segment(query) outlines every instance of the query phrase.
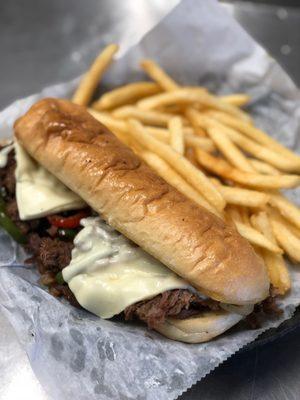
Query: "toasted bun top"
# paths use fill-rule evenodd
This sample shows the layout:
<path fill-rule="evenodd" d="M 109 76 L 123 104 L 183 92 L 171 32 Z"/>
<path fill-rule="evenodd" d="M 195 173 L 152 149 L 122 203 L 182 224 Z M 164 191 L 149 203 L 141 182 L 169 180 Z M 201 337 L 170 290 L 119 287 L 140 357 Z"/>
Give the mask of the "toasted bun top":
<path fill-rule="evenodd" d="M 188 281 L 198 290 L 210 297 L 226 303 L 239 304 L 256 303 L 268 296 L 269 282 L 264 264 L 247 241 L 243 239 L 233 227 L 227 225 L 220 219 L 191 201 L 163 180 L 126 146 L 119 141 L 108 129 L 96 120 L 82 107 L 65 100 L 53 99 L 44 99 L 35 104 L 26 114 L 15 122 L 15 134 L 19 142 L 34 158 L 72 190 L 79 195 L 112 226 Z"/>
<path fill-rule="evenodd" d="M 156 327 L 155 329 L 162 334 L 170 339 L 187 343 L 200 343 L 208 341 L 225 332 L 244 318 L 244 316 L 239 314 L 222 311 L 210 312 L 204 312 L 194 317 L 183 319 L 168 318 L 163 324 Z"/>

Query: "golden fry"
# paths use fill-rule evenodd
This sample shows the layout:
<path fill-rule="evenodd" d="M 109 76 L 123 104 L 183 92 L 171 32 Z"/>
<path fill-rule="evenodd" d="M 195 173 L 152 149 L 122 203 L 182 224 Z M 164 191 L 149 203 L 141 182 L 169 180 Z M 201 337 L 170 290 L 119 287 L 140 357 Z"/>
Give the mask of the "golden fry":
<path fill-rule="evenodd" d="M 287 226 L 280 217 L 279 217 L 274 213 L 272 213 L 271 218 L 271 222 L 273 231 L 277 241 L 291 259 L 291 260 L 296 262 L 300 262 L 300 239 L 293 234 L 291 230 L 289 230 Z"/>
<path fill-rule="evenodd" d="M 221 215 L 202 197 L 202 195 L 198 192 L 183 179 L 172 167 L 156 154 L 148 151 L 144 151 L 139 154 L 149 166 L 153 168 L 163 179 L 179 191 L 198 204 L 219 216 Z"/>
<path fill-rule="evenodd" d="M 245 94 L 230 94 L 232 95 L 219 96 L 219 100 L 220 98 L 221 100 L 229 103 L 237 107 L 241 107 L 247 105 L 250 101 L 251 100 L 250 96 L 249 96 Z"/>
<path fill-rule="evenodd" d="M 252 165 L 243 153 L 233 144 L 229 138 L 225 135 L 216 127 L 212 126 L 213 127 L 208 127 L 207 131 L 208 135 L 213 141 L 219 150 L 232 165 L 241 170 L 251 172 L 256 172 Z"/>
<path fill-rule="evenodd" d="M 198 168 L 199 166 L 199 165 L 196 158 L 195 153 L 195 149 L 192 147 L 187 147 L 185 152 L 185 156 L 190 163 L 194 165 L 194 166 Z"/>
<path fill-rule="evenodd" d="M 266 146 L 269 149 L 279 153 L 288 158 L 294 161 L 295 165 L 300 166 L 300 156 L 294 153 L 261 130 L 248 123 L 236 119 L 224 113 L 214 112 L 209 112 L 209 114 L 214 116 L 214 118 L 232 128 L 236 129 L 250 138 L 259 143 Z"/>
<path fill-rule="evenodd" d="M 225 211 L 231 218 L 234 223 L 239 222 L 243 223 L 242 222 L 242 217 L 238 208 L 233 206 L 227 206 Z"/>
<path fill-rule="evenodd" d="M 250 226 L 251 227 L 249 211 L 250 210 L 246 207 L 240 207 L 239 206 L 242 219 L 242 222 L 246 225 Z"/>
<path fill-rule="evenodd" d="M 102 95 L 99 100 L 95 101 L 92 106 L 97 110 L 101 111 L 104 110 L 108 110 L 122 105 L 129 104 L 141 98 L 145 97 L 159 93 L 161 89 L 159 85 L 153 82 L 146 82 L 136 82 L 125 85 L 112 90 Z"/>
<path fill-rule="evenodd" d="M 109 114 L 106 112 L 100 112 L 90 108 L 89 107 L 88 111 L 92 116 L 100 122 L 107 126 L 109 129 L 114 130 L 116 129 L 120 131 L 126 132 L 128 128 L 126 123 L 125 121 L 114 118 Z"/>
<path fill-rule="evenodd" d="M 125 133 L 129 130 L 128 126 L 127 121 L 122 120 L 112 117 L 110 113 L 104 112 L 100 112 L 89 108 L 88 110 L 91 115 L 105 125 L 114 132 L 117 130 Z M 199 147 L 203 149 L 208 152 L 211 152 L 215 150 L 215 146 L 211 139 L 198 137 L 196 135 L 192 134 L 193 130 L 187 127 L 183 127 L 183 129 L 186 145 L 194 147 Z M 164 128 L 155 127 L 151 126 L 144 126 L 147 132 L 165 143 L 169 143 L 170 138 L 170 134 L 168 130 Z"/>
<path fill-rule="evenodd" d="M 300 185 L 300 176 L 296 175 L 288 175 L 270 176 L 241 171 L 233 167 L 225 161 L 209 154 L 197 147 L 196 152 L 197 160 L 204 168 L 222 177 L 246 186 L 264 189 L 294 188 Z"/>
<path fill-rule="evenodd" d="M 248 153 L 254 155 L 254 157 L 259 159 L 283 171 L 292 172 L 296 171 L 300 171 L 300 164 L 296 161 L 289 158 L 280 156 L 279 154 L 268 148 L 247 138 L 237 131 L 223 124 L 218 121 L 213 119 L 208 113 L 202 114 L 195 110 L 192 111 L 195 121 L 196 120 L 199 125 L 206 128 L 206 129 L 214 127 L 220 131 L 223 134 L 227 136 L 238 146 Z M 187 112 L 191 113 L 191 111 Z"/>
<path fill-rule="evenodd" d="M 279 170 L 272 166 L 262 161 L 254 159 L 249 159 L 249 161 L 255 170 L 260 173 L 267 175 L 280 175 L 281 173 Z"/>
<path fill-rule="evenodd" d="M 170 77 L 168 75 L 159 65 L 152 60 L 142 60 L 141 65 L 142 69 L 156 82 L 161 86 L 164 90 L 169 91 L 175 90 L 179 88 L 179 85 Z"/>
<path fill-rule="evenodd" d="M 262 255 L 268 270 L 268 274 L 272 285 L 275 289 L 278 294 L 283 295 L 290 290 L 291 286 L 291 281 L 289 272 L 283 256 L 279 254 L 275 254 L 267 250 L 263 250 Z"/>
<path fill-rule="evenodd" d="M 277 245 L 273 243 L 258 231 L 250 226 L 247 225 L 242 222 L 238 221 L 235 221 L 235 224 L 240 235 L 247 239 L 249 242 L 253 244 L 266 249 L 272 252 L 277 254 L 281 254 L 283 252 L 282 251 Z"/>
<path fill-rule="evenodd" d="M 251 223 L 254 227 L 255 228 L 265 235 L 268 239 L 274 243 L 276 243 L 276 240 L 272 230 L 271 224 L 268 215 L 266 211 L 261 211 L 251 216 Z"/>
<path fill-rule="evenodd" d="M 151 110 L 143 110 L 138 108 L 134 106 L 124 106 L 114 110 L 111 115 L 116 118 L 125 119 L 134 118 L 146 124 L 153 125 L 163 126 L 167 126 L 169 122 L 175 115 L 155 111 Z"/>
<path fill-rule="evenodd" d="M 293 160 L 280 155 L 272 150 L 261 145 L 243 136 L 239 132 L 227 127 L 223 127 L 225 128 L 220 128 L 232 141 L 246 152 L 251 154 L 257 158 L 265 162 L 270 164 L 276 168 L 283 171 L 288 172 L 300 172 L 300 163 L 296 162 Z"/>
<path fill-rule="evenodd" d="M 262 192 L 240 188 L 222 185 L 218 183 L 217 187 L 220 192 L 228 204 L 241 206 L 248 207 L 264 207 L 268 202 L 271 197 L 267 194 Z"/>
<path fill-rule="evenodd" d="M 186 134 L 185 137 L 185 141 L 188 146 L 195 147 L 199 147 L 208 152 L 212 152 L 216 150 L 216 148 L 214 144 L 211 140 L 212 139 L 202 137 L 198 137 L 194 135 Z"/>
<path fill-rule="evenodd" d="M 218 191 L 205 175 L 185 158 L 163 143 L 148 134 L 142 124 L 135 120 L 130 120 L 130 125 L 131 129 L 127 133 L 149 150 L 155 153 L 166 161 L 194 187 L 198 191 L 204 196 L 209 203 L 215 207 L 218 211 L 222 211 L 225 206 L 225 202 L 221 195 Z"/>
<path fill-rule="evenodd" d="M 170 133 L 170 144 L 173 149 L 177 152 L 182 155 L 184 154 L 185 143 L 183 129 L 182 121 L 180 117 L 173 117 L 169 122 L 168 126 Z"/>
<path fill-rule="evenodd" d="M 148 110 L 164 106 L 175 104 L 189 104 L 198 103 L 210 108 L 216 109 L 243 119 L 249 121 L 250 117 L 245 113 L 236 107 L 230 104 L 220 100 L 216 97 L 210 94 L 205 90 L 201 88 L 194 88 L 190 89 L 185 88 L 179 89 L 169 92 L 151 96 L 138 102 L 138 107 L 143 109 Z"/>
<path fill-rule="evenodd" d="M 98 56 L 89 69 L 83 77 L 78 87 L 73 96 L 72 101 L 77 104 L 87 106 L 92 98 L 93 94 L 101 79 L 104 73 L 112 62 L 114 54 L 118 51 L 119 46 L 115 44 L 111 44 L 106 47 Z"/>
<path fill-rule="evenodd" d="M 279 194 L 272 194 L 270 198 L 270 204 L 278 210 L 284 218 L 285 217 L 292 224 L 293 224 L 299 228 L 300 228 L 300 209 L 286 198 L 283 196 Z"/>

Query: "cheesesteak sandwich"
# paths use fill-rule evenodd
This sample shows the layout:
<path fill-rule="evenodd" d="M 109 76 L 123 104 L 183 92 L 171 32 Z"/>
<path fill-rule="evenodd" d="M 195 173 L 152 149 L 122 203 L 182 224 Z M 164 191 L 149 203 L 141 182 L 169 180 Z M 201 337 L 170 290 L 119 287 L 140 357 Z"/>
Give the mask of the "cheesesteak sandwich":
<path fill-rule="evenodd" d="M 253 312 L 254 306 L 269 296 L 269 280 L 264 264 L 247 241 L 242 238 L 234 228 L 184 196 L 158 176 L 129 148 L 123 144 L 104 126 L 96 120 L 82 107 L 65 100 L 45 99 L 35 104 L 26 114 L 15 123 L 15 141 L 13 146 L 2 148 L 0 174 L 3 212 L 1 225 L 19 242 L 24 242 L 42 276 L 42 282 L 50 287 L 50 293 L 61 296 L 103 318 L 121 315 L 127 320 L 135 318 L 145 322 L 150 327 L 172 339 L 193 343 L 207 341 L 222 333 Z"/>

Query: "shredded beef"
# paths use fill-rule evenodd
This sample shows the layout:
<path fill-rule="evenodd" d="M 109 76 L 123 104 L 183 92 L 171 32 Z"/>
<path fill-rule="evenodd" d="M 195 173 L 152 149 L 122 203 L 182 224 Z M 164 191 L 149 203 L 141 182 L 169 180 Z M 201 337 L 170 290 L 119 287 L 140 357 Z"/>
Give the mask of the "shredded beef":
<path fill-rule="evenodd" d="M 167 317 L 185 318 L 197 314 L 205 309 L 219 310 L 219 303 L 212 300 L 204 300 L 189 291 L 185 289 L 178 289 L 176 290 L 170 290 L 158 295 L 152 299 L 139 302 L 126 308 L 124 312 L 126 321 L 135 318 L 137 318 L 147 323 L 150 328 L 152 328 L 164 322 Z"/>
<path fill-rule="evenodd" d="M 14 156 L 14 151 L 11 151 L 8 155 L 8 160 L 7 165 L 3 168 L 0 169 L 0 178 L 1 186 L 5 188 L 5 193 L 8 198 L 13 198 L 15 195 L 15 188 L 16 184 L 15 179 L 15 170 L 16 164 Z"/>
<path fill-rule="evenodd" d="M 267 315 L 270 317 L 276 317 L 284 312 L 278 307 L 276 301 L 276 297 L 278 296 L 275 289 L 271 285 L 270 290 L 270 295 L 265 300 L 260 303 L 255 305 L 254 310 L 251 314 L 246 317 L 245 320 L 246 324 L 252 329 L 257 329 L 261 327 L 261 322 L 263 318 Z"/>
<path fill-rule="evenodd" d="M 53 237 L 57 236 L 58 230 L 58 228 L 56 226 L 52 225 L 51 226 L 48 230 L 47 228 L 47 233 L 51 236 L 49 237 Z"/>
<path fill-rule="evenodd" d="M 47 238 L 43 238 L 40 243 L 39 247 L 39 251 L 37 256 L 38 268 L 41 273 L 48 271 L 55 270 L 53 271 L 61 270 L 69 264 L 71 260 L 71 251 L 73 247 L 73 243 L 61 241 L 58 239 Z"/>

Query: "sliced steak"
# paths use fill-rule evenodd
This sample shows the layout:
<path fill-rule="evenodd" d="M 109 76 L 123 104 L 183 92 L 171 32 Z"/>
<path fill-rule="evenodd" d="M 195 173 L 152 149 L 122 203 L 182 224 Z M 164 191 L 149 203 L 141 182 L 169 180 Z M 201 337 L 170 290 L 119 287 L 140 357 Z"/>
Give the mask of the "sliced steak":
<path fill-rule="evenodd" d="M 58 239 L 47 238 L 42 238 L 39 246 L 38 251 L 35 255 L 40 273 L 44 273 L 47 271 L 51 271 L 58 272 L 64 268 L 70 263 L 71 259 L 71 253 L 73 246 L 74 246 L 72 242 L 68 242 L 62 241 Z"/>
<path fill-rule="evenodd" d="M 150 328 L 152 328 L 164 322 L 167 317 L 172 317 L 185 318 L 197 314 L 201 311 L 211 309 L 215 310 L 219 309 L 219 303 L 212 300 L 203 300 L 186 289 L 179 289 L 175 290 L 169 290 L 149 300 L 141 301 L 126 308 L 124 312 L 126 321 L 135 318 L 137 318 L 147 323 Z"/>

